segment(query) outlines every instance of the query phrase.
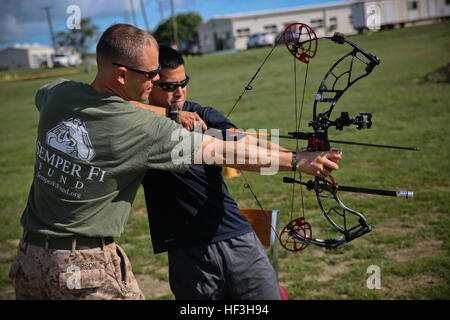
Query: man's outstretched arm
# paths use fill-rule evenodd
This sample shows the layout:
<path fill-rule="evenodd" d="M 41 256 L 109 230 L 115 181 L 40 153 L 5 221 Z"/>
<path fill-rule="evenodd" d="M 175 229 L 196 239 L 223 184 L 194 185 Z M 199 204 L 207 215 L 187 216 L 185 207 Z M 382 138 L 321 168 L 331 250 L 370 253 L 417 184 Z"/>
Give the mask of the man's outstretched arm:
<path fill-rule="evenodd" d="M 299 171 L 322 178 L 329 176 L 332 170 L 339 169 L 337 162 L 342 158 L 341 152 L 335 149 L 331 151 L 320 151 L 314 152 L 304 151 L 293 153 L 281 147 L 277 148 L 268 148 L 254 143 L 254 140 L 250 137 L 246 137 L 237 141 L 223 141 L 204 134 L 202 145 L 195 157 L 194 162 L 200 164 L 207 164 L 230 167 L 246 171 L 259 171 L 264 168 L 277 166 L 278 171 L 292 171 L 295 164 L 295 171 Z M 292 161 L 295 153 L 296 161 Z"/>

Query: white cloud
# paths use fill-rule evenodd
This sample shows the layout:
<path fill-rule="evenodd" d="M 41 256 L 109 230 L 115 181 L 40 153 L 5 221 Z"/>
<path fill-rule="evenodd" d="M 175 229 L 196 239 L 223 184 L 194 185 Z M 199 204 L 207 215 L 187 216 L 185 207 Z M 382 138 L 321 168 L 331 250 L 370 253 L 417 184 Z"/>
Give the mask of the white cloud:
<path fill-rule="evenodd" d="M 1 18 L 0 21 L 0 30 L 3 30 L 0 34 L 0 41 L 8 41 L 27 36 L 27 32 L 25 31 L 24 26 L 18 23 L 16 17 L 10 14 L 9 14 Z"/>
<path fill-rule="evenodd" d="M 66 12 L 68 6 L 73 5 L 78 5 L 81 10 L 81 18 L 89 17 L 93 18 L 98 17 L 105 17 L 119 15 L 123 15 L 123 12 L 130 7 L 130 2 L 123 0 L 97 0 L 93 1 L 89 0 L 43 0 L 39 1 L 29 0 L 1 0 L 2 2 L 0 13 L 0 41 L 4 42 L 18 40 L 44 32 L 48 32 L 48 26 L 46 13 L 43 8 L 47 6 L 51 7 L 50 11 L 53 27 L 55 32 L 65 25 L 68 15 Z M 136 11 L 140 11 L 139 0 L 134 0 L 135 8 Z"/>

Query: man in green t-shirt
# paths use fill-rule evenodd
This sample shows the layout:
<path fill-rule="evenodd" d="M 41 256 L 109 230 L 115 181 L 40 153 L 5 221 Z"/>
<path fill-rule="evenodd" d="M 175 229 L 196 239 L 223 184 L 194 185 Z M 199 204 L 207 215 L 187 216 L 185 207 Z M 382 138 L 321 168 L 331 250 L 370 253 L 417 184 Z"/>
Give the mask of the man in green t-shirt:
<path fill-rule="evenodd" d="M 11 268 L 9 276 L 15 280 L 16 299 L 144 299 L 143 295 L 132 272 L 131 265 L 125 253 L 113 240 L 123 232 L 131 206 L 144 174 L 150 169 L 184 172 L 191 163 L 211 164 L 255 171 L 275 163 L 281 171 L 295 170 L 324 177 L 339 166 L 335 163 L 342 158 L 339 152 L 312 153 L 308 152 L 271 154 L 244 140 L 237 142 L 226 142 L 185 130 L 178 124 L 161 115 L 133 106 L 129 100 L 146 101 L 155 81 L 159 80 L 158 46 L 154 38 L 144 31 L 130 25 L 118 24 L 110 27 L 104 32 L 97 46 L 98 74 L 91 85 L 65 80 L 54 81 L 38 90 L 35 101 L 40 116 L 37 135 L 34 175 L 26 207 L 21 218 L 24 234 L 19 246 L 18 255 Z M 252 165 L 250 154 L 262 154 L 257 163 Z M 233 148 L 232 157 L 226 153 Z M 235 164 L 238 155 L 241 164 Z"/>

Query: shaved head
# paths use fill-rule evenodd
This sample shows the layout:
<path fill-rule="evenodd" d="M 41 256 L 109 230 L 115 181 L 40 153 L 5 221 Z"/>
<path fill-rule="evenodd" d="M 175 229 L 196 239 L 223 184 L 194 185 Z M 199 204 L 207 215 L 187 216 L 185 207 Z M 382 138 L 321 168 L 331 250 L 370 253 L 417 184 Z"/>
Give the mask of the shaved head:
<path fill-rule="evenodd" d="M 134 26 L 126 24 L 116 24 L 109 27 L 102 35 L 97 45 L 96 50 L 97 62 L 99 66 L 106 62 L 115 62 L 130 65 L 137 65 L 144 49 L 153 46 L 158 50 L 158 45 L 155 39 L 148 33 Z"/>

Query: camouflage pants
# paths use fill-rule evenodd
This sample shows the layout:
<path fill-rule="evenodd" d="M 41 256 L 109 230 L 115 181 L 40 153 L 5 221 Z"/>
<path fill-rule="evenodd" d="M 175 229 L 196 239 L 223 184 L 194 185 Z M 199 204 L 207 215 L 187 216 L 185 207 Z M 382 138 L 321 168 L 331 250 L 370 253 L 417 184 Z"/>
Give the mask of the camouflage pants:
<path fill-rule="evenodd" d="M 9 275 L 11 279 L 15 280 L 15 289 L 16 299 L 145 299 L 132 272 L 131 265 L 125 253 L 117 244 L 113 243 L 100 248 L 81 250 L 61 250 L 47 249 L 27 243 L 22 239 L 19 244 L 18 255 L 11 268 Z"/>

